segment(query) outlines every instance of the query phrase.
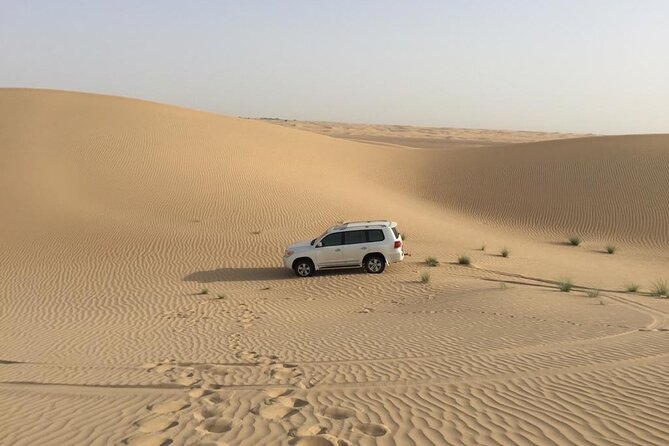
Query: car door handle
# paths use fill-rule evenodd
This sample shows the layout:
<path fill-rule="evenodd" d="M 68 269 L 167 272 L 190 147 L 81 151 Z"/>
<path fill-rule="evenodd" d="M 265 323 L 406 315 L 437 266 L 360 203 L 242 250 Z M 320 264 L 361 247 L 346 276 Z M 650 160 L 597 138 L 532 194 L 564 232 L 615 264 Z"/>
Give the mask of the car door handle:
<path fill-rule="evenodd" d="M 368 248 L 366 247 L 361 247 L 361 250 L 365 250 Z"/>
<path fill-rule="evenodd" d="M 340 250 L 342 249 L 338 248 L 334 250 L 336 251 L 334 252 L 337 252 L 342 251 Z"/>

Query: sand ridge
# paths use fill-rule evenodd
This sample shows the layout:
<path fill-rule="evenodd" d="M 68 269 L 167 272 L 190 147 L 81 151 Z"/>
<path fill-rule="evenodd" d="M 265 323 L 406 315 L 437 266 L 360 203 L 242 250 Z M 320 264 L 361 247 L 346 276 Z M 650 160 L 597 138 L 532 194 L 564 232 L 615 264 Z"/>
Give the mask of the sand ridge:
<path fill-rule="evenodd" d="M 667 373 L 669 301 L 651 295 L 653 281 L 669 276 L 667 215 L 669 139 L 666 135 L 581 138 L 445 150 L 405 148 L 350 141 L 273 125 L 129 99 L 59 91 L 0 89 L 0 233 L 0 401 L 2 440 L 5 444 L 310 445 L 577 444 L 662 445 L 669 442 Z M 285 244 L 312 237 L 337 221 L 379 217 L 399 220 L 411 256 L 379 277 L 350 270 L 298 279 L 279 266 Z M 560 293 L 556 284 L 565 276 L 576 284 L 572 293 Z M 574 232 L 585 239 L 580 247 L 567 246 L 566 238 Z M 432 269 L 423 261 L 429 255 L 442 262 Z M 470 256 L 471 266 L 457 265 L 458 255 Z M 624 292 L 631 282 L 640 284 L 639 293 Z M 619 248 L 613 256 L 603 250 L 608 242 Z M 419 283 L 423 272 L 431 273 L 430 284 Z M 503 246 L 511 249 L 508 259 L 499 255 Z"/>

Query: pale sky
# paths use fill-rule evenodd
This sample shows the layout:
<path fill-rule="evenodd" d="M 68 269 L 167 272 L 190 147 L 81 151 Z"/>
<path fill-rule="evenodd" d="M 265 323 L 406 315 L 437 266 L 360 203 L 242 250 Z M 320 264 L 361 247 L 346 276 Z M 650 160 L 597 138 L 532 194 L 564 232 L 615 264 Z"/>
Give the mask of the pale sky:
<path fill-rule="evenodd" d="M 435 126 L 605 133 L 669 133 L 669 1 L 663 0 L 572 0 L 332 1 L 170 1 L 166 0 L 98 1 L 54 1 L 0 0 L 0 87 L 26 87 L 64 89 L 135 97 L 237 116 Z"/>

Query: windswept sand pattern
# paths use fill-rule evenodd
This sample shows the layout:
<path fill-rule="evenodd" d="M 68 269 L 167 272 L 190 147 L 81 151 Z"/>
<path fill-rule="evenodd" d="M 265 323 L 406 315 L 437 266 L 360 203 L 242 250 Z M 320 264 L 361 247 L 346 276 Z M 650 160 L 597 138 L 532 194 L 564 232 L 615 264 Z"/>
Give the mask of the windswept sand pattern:
<path fill-rule="evenodd" d="M 542 135 L 449 133 L 452 143 L 486 146 L 443 151 L 354 142 L 267 124 L 134 100 L 66 92 L 0 89 L 0 302 L 0 445 L 271 445 L 296 446 L 437 445 L 669 445 L 669 384 L 669 299 L 652 296 L 653 284 L 669 275 L 668 181 L 669 139 L 666 135 L 581 138 L 536 142 Z M 348 269 L 300 280 L 280 266 L 284 246 L 298 239 L 311 239 L 336 222 L 380 217 L 398 220 L 409 256 L 379 276 Z M 420 138 L 429 146 L 431 133 L 397 128 L 393 137 Z M 558 292 L 557 282 L 566 277 L 575 283 L 571 293 Z M 579 248 L 564 244 L 572 232 L 585 238 Z M 430 269 L 423 260 L 435 255 L 441 264 Z M 470 256 L 471 267 L 456 264 L 459 255 Z M 604 253 L 607 243 L 617 244 L 615 255 Z M 624 292 L 630 283 L 639 285 L 638 292 Z M 511 257 L 500 256 L 503 247 L 510 247 Z M 429 284 L 419 281 L 424 272 L 430 273 Z"/>

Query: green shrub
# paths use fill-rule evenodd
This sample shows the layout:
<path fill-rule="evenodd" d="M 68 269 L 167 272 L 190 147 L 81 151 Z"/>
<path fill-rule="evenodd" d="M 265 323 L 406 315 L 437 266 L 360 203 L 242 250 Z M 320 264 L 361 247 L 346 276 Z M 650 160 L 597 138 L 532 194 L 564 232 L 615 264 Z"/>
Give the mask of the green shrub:
<path fill-rule="evenodd" d="M 226 297 L 226 295 L 221 293 L 222 294 L 217 294 L 217 299 L 222 300 L 220 299 L 225 299 Z"/>
<path fill-rule="evenodd" d="M 431 267 L 435 267 L 439 265 L 439 262 L 437 258 L 433 257 L 428 257 L 425 262 L 426 262 L 427 265 Z"/>
<path fill-rule="evenodd" d="M 651 294 L 658 297 L 662 297 L 666 298 L 669 297 L 669 286 L 666 280 L 660 279 L 654 282 L 651 290 Z"/>
<path fill-rule="evenodd" d="M 429 272 L 423 272 L 420 277 L 420 281 L 425 284 L 429 283 L 431 279 L 430 274 Z"/>
<path fill-rule="evenodd" d="M 202 288 L 199 292 L 198 294 L 201 295 L 205 295 L 209 294 L 209 289 L 207 288 Z"/>
<path fill-rule="evenodd" d="M 587 296 L 593 298 L 600 296 L 599 295 L 599 290 L 595 289 L 592 289 L 587 291 Z"/>
<path fill-rule="evenodd" d="M 574 246 L 578 246 L 580 245 L 582 241 L 580 237 L 576 236 L 570 236 L 569 239 L 570 244 Z"/>
<path fill-rule="evenodd" d="M 485 251 L 486 250 L 486 246 L 487 245 L 483 244 L 480 249 L 481 251 Z"/>
<path fill-rule="evenodd" d="M 558 285 L 560 291 L 565 292 L 570 292 L 573 287 L 573 284 L 570 279 L 566 278 L 559 280 Z"/>
<path fill-rule="evenodd" d="M 614 245 L 607 245 L 606 248 L 606 252 L 609 254 L 614 254 L 616 251 L 616 246 Z"/>
<path fill-rule="evenodd" d="M 633 293 L 638 291 L 640 287 L 639 286 L 640 285 L 632 283 L 625 285 L 626 292 L 631 292 Z"/>
<path fill-rule="evenodd" d="M 501 256 L 505 258 L 508 258 L 510 254 L 510 250 L 508 248 L 504 247 L 500 252 Z"/>
<path fill-rule="evenodd" d="M 463 265 L 470 265 L 471 263 L 471 261 L 469 257 L 465 255 L 462 255 L 458 257 L 458 264 Z"/>

